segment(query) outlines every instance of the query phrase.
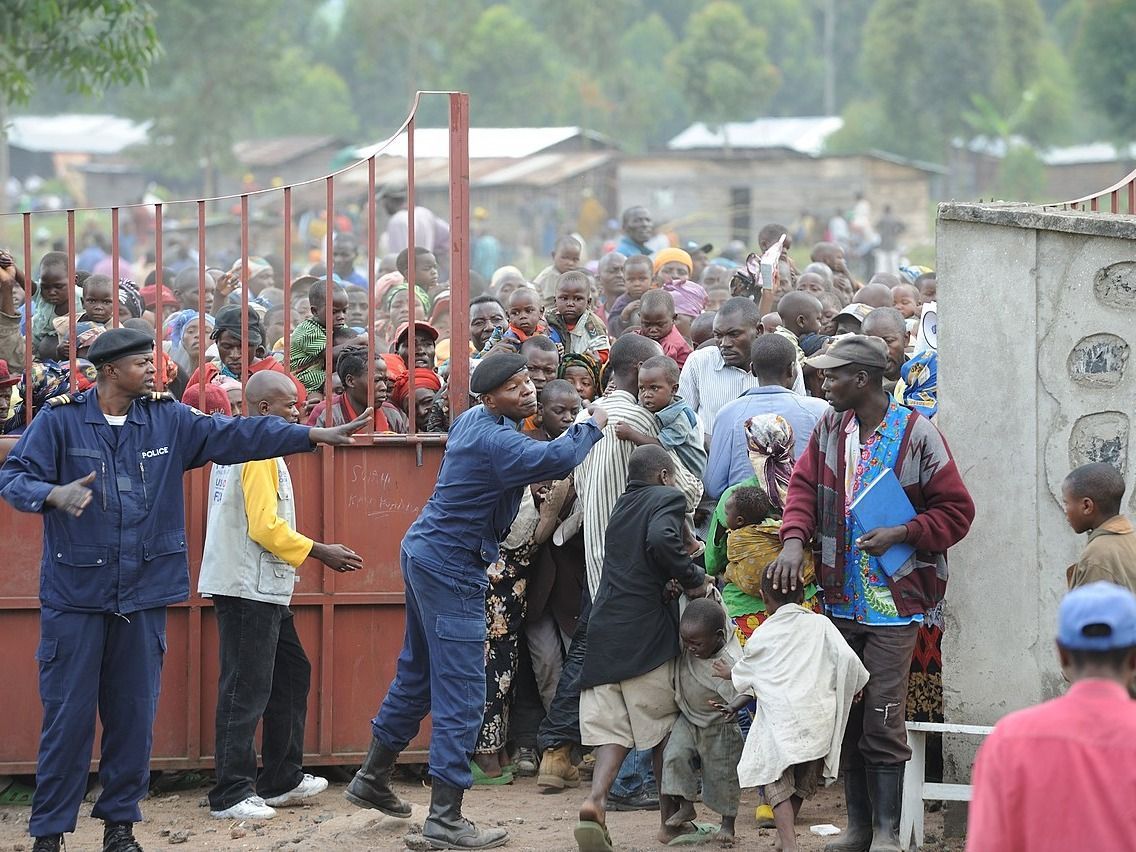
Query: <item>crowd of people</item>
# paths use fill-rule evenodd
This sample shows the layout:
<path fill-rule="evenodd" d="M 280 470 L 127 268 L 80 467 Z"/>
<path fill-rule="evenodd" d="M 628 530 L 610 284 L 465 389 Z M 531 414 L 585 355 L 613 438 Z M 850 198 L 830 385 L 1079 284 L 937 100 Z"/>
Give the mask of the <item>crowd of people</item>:
<path fill-rule="evenodd" d="M 787 229 L 773 223 L 758 233 L 758 248 L 773 264 L 737 263 L 698 241 L 659 240 L 647 209 L 625 210 L 620 238 L 598 248 L 564 235 L 537 275 L 501 265 L 460 310 L 451 305 L 446 256 L 420 244 L 383 257 L 373 277 L 360 270 L 358 240 L 336 233 L 330 267 L 303 268 L 291 281 L 289 310 L 272 264 L 256 256 L 206 270 L 203 300 L 196 265 L 118 283 L 57 251 L 42 256 L 34 282 L 25 282 L 10 254 L 0 253 L 0 431 L 15 434 L 118 373 L 117 359 L 141 351 L 162 316 L 163 343 L 150 364 L 173 395 L 219 422 L 275 417 L 339 431 L 333 443 L 366 424 L 379 433 L 450 432 L 436 493 L 403 542 L 402 568 L 407 584 L 407 636 L 397 675 L 372 726 L 373 743 L 346 796 L 355 804 L 405 818 L 411 809 L 389 786 L 394 764 L 428 710 L 434 714 L 430 766 L 434 789 L 425 832 L 436 848 L 491 848 L 508 840 L 502 829 L 479 830 L 461 816 L 461 791 L 530 776 L 548 794 L 574 788 L 592 774 L 574 834 L 581 850 L 612 850 L 608 810 L 659 810 L 661 843 L 711 834 L 724 846 L 734 842 L 741 787 L 760 789 L 757 825 L 776 827 L 782 850 L 796 849 L 795 816 L 820 783 L 842 776 L 849 823 L 829 850 L 897 850 L 907 720 L 942 721 L 941 605 L 947 585 L 947 551 L 967 535 L 975 509 L 936 422 L 938 357 L 924 320 L 938 294 L 935 271 L 907 264 L 856 282 L 837 243 L 819 240 L 799 270 Z M 286 466 L 269 460 L 214 468 L 207 562 L 198 591 L 218 600 L 224 702 L 218 708 L 218 781 L 209 802 L 218 818 L 272 818 L 276 806 L 315 796 L 327 786 L 299 765 L 309 669 L 287 611 L 295 568 L 310 556 L 339 571 L 359 568 L 360 557 L 339 545 L 317 543 L 296 533 Z M 1110 500 L 1096 503 L 1103 473 L 1067 485 L 1070 523 L 1129 537 Z M 871 525 L 854 509 L 889 472 L 915 511 L 889 526 Z M 469 359 L 471 412 L 452 418 L 450 368 L 454 358 Z M 215 554 L 240 552 L 242 536 L 252 540 L 253 588 Z M 257 779 L 252 737 L 263 715 L 265 772 Z M 468 322 L 469 352 L 451 346 L 452 321 Z M 272 555 L 275 581 L 254 566 L 263 553 Z M 712 826 L 697 819 L 697 801 L 721 818 Z M 255 677 L 267 667 L 290 686 Z"/>

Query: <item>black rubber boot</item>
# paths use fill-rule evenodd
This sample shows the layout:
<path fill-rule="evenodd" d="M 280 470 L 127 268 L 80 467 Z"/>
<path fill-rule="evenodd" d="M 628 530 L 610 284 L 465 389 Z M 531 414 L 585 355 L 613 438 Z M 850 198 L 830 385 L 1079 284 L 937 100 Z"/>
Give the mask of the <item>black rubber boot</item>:
<path fill-rule="evenodd" d="M 59 852 L 62 848 L 62 834 L 55 834 L 57 835 L 42 836 L 34 838 L 32 852 Z"/>
<path fill-rule="evenodd" d="M 378 810 L 386 815 L 398 818 L 409 818 L 411 814 L 411 805 L 399 797 L 390 786 L 391 777 L 398 753 L 385 747 L 377 739 L 373 738 L 364 762 L 344 791 L 344 795 L 347 800 L 356 806 Z"/>
<path fill-rule="evenodd" d="M 142 848 L 135 839 L 132 832 L 132 823 L 114 823 L 106 822 L 104 826 L 103 852 L 143 852 Z"/>
<path fill-rule="evenodd" d="M 869 792 L 872 801 L 873 821 L 873 840 L 870 847 L 870 852 L 901 852 L 899 833 L 904 765 L 900 764 L 870 765 L 866 767 Z"/>
<path fill-rule="evenodd" d="M 435 778 L 432 782 L 431 802 L 428 816 L 423 827 L 422 837 L 435 849 L 477 850 L 500 847 L 508 841 L 508 833 L 504 828 L 477 829 L 473 823 L 463 817 L 461 810 L 464 790 L 449 785 Z"/>
<path fill-rule="evenodd" d="M 825 845 L 825 852 L 868 852 L 873 840 L 871 800 L 869 794 L 867 777 L 863 766 L 844 769 L 843 779 L 848 820 L 848 827 L 838 838 Z"/>

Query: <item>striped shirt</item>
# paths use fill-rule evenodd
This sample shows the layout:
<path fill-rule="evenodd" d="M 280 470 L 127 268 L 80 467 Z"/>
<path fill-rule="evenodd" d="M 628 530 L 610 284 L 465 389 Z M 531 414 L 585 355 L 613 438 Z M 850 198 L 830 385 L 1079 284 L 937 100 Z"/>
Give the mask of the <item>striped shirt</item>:
<path fill-rule="evenodd" d="M 615 438 L 615 426 L 622 422 L 650 436 L 658 436 L 659 428 L 655 416 L 637 404 L 635 397 L 626 391 L 615 390 L 597 400 L 596 404 L 607 412 L 609 419 L 604 431 L 605 438 L 593 446 L 584 460 L 575 470 L 575 485 L 583 516 L 586 572 L 590 597 L 594 600 L 602 574 L 605 540 L 609 517 L 616 502 L 626 489 L 629 458 L 635 447 L 631 442 Z M 675 484 L 687 499 L 688 509 L 693 510 L 701 497 L 702 482 L 686 470 L 676 459 L 676 475 Z M 587 412 L 581 412 L 581 418 L 587 419 Z"/>
<path fill-rule="evenodd" d="M 323 326 L 309 318 L 300 323 L 293 332 L 290 341 L 289 368 L 308 392 L 322 391 L 325 382 L 324 357 L 327 339 L 327 335 Z M 305 364 L 310 365 L 301 369 Z"/>
<path fill-rule="evenodd" d="M 679 393 L 698 415 L 704 432 L 708 439 L 712 435 L 714 423 L 720 410 L 727 404 L 737 399 L 746 391 L 760 385 L 760 381 L 747 370 L 725 364 L 717 346 L 708 346 L 692 353 L 687 359 L 680 374 Z M 806 393 L 801 372 L 798 368 L 792 391 L 801 395 Z"/>

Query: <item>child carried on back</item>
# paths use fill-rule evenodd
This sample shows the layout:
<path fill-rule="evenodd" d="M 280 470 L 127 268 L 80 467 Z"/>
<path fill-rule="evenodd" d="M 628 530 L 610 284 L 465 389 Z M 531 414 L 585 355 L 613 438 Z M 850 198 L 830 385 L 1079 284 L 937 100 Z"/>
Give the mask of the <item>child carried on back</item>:
<path fill-rule="evenodd" d="M 829 618 L 802 608 L 803 589 L 775 589 L 773 577 L 764 576 L 760 591 L 769 617 L 746 643 L 741 660 L 732 667 L 731 677 L 739 697 L 718 707 L 729 720 L 752 699 L 756 699 L 756 710 L 737 770 L 740 787 L 763 786 L 765 800 L 772 806 L 783 852 L 797 850 L 794 822 L 803 800 L 814 794 L 821 778 L 830 784 L 837 775 L 841 745 L 851 707 L 868 680 L 868 672 Z M 728 672 L 720 664 L 716 670 L 724 677 Z"/>

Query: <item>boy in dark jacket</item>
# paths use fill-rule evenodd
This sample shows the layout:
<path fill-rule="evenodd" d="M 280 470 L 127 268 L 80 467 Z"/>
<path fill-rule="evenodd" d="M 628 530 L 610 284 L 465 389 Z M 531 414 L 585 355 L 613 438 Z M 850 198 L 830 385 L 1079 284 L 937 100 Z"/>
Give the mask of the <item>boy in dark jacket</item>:
<path fill-rule="evenodd" d="M 581 849 L 611 848 L 605 820 L 605 800 L 626 755 L 633 748 L 654 750 L 655 777 L 661 777 L 663 752 L 669 732 L 679 713 L 674 694 L 674 667 L 680 651 L 676 594 L 667 592 L 678 585 L 689 598 L 705 597 L 706 576 L 691 560 L 683 539 L 686 504 L 682 493 L 672 486 L 675 461 L 660 445 L 639 446 L 630 456 L 627 489 L 616 503 L 608 523 L 602 576 L 588 624 L 588 644 L 581 677 L 580 726 L 583 744 L 596 746 L 592 791 L 582 806 L 575 836 Z M 668 828 L 665 821 L 677 810 L 673 797 L 660 796 L 661 843 L 692 830 L 691 826 Z"/>

